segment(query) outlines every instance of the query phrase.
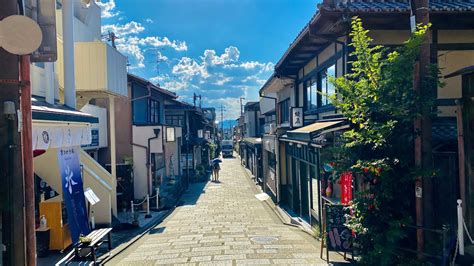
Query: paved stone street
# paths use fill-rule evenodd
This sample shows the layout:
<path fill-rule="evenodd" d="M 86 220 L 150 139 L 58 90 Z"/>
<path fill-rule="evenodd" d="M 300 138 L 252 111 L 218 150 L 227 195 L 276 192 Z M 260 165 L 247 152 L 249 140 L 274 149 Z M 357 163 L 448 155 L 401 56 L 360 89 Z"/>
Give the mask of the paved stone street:
<path fill-rule="evenodd" d="M 299 229 L 284 225 L 272 211 L 265 204 L 256 199 L 254 186 L 245 174 L 238 159 L 225 159 L 222 166 L 221 177 L 221 183 L 209 183 L 193 184 L 183 198 L 183 204 L 176 209 L 165 221 L 108 263 L 108 265 L 144 265 L 167 264 L 205 265 L 281 264 L 326 265 L 325 261 L 319 259 L 319 242 Z"/>

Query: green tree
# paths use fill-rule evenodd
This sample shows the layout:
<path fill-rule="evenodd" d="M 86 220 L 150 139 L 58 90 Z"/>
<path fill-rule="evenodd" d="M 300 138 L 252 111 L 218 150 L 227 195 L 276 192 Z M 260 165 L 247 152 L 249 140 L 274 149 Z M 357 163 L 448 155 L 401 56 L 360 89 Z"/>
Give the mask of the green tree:
<path fill-rule="evenodd" d="M 351 129 L 343 133 L 342 146 L 334 150 L 337 172 L 351 170 L 359 182 L 360 190 L 350 206 L 348 225 L 356 233 L 355 242 L 360 252 L 360 265 L 390 265 L 407 263 L 397 250 L 401 242 L 406 236 L 404 225 L 412 223 L 414 192 L 414 178 L 421 172 L 414 167 L 413 148 L 414 133 L 413 124 L 416 118 L 420 117 L 421 108 L 432 108 L 432 99 L 416 94 L 413 88 L 413 70 L 422 43 L 429 26 L 420 26 L 405 43 L 398 48 L 390 50 L 382 46 L 372 45 L 373 40 L 368 35 L 369 31 L 363 28 L 361 19 L 355 17 L 352 22 L 352 30 L 350 34 L 353 49 L 350 73 L 342 77 L 329 79 L 336 87 L 337 95 L 331 97 L 332 103 L 342 112 L 352 125 Z M 437 80 L 437 70 L 433 67 L 433 75 L 424 81 L 422 86 L 433 86 Z"/>

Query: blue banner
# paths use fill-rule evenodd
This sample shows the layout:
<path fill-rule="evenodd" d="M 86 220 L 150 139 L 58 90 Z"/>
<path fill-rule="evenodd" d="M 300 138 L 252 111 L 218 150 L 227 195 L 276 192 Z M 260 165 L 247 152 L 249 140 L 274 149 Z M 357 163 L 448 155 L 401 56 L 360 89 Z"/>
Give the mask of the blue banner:
<path fill-rule="evenodd" d="M 79 151 L 74 148 L 67 148 L 65 149 L 59 149 L 58 151 L 59 167 L 62 180 L 63 198 L 67 211 L 67 221 L 70 230 L 73 243 L 78 243 L 80 234 L 85 235 L 90 234 L 90 228 L 89 228 L 87 211 L 84 193 L 79 157 Z"/>

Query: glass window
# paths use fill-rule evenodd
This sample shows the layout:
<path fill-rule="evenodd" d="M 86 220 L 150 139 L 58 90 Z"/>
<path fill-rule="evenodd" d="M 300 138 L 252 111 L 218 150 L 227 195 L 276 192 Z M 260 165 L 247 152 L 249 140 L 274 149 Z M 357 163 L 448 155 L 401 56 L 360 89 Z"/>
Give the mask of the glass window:
<path fill-rule="evenodd" d="M 336 73 L 335 72 L 335 65 L 333 65 L 322 71 L 320 75 L 321 77 L 321 106 L 324 106 L 330 104 L 330 101 L 328 96 L 334 95 L 335 93 L 335 89 L 333 85 L 329 81 L 329 76 L 335 77 Z"/>
<path fill-rule="evenodd" d="M 184 126 L 184 117 L 180 115 L 167 115 L 166 118 L 166 123 L 167 125 L 180 126 Z"/>
<path fill-rule="evenodd" d="M 318 96 L 317 85 L 317 81 L 316 79 L 312 79 L 308 81 L 307 81 L 306 85 L 307 89 L 307 110 L 311 110 L 317 108 L 318 104 Z"/>
<path fill-rule="evenodd" d="M 150 106 L 149 121 L 151 123 L 160 123 L 160 109 L 159 111 L 160 106 L 159 102 L 155 100 L 151 100 L 150 98 L 149 102 Z"/>
<path fill-rule="evenodd" d="M 280 119 L 280 123 L 284 123 L 289 122 L 290 116 L 290 99 L 287 99 L 281 102 L 280 103 L 280 115 L 281 113 Z"/>

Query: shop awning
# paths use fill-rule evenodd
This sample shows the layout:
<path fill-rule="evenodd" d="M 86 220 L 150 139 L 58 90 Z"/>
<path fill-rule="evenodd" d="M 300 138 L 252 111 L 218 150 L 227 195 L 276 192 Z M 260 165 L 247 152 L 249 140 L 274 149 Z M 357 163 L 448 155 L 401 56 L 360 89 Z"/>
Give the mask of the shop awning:
<path fill-rule="evenodd" d="M 99 123 L 98 118 L 86 113 L 78 111 L 63 105 L 50 104 L 36 98 L 32 98 L 32 139 L 33 149 L 44 150 L 51 148 L 62 148 L 86 145 L 91 144 L 92 139 L 91 128 L 91 123 Z"/>
<path fill-rule="evenodd" d="M 99 123 L 98 118 L 86 113 L 78 111 L 69 107 L 63 105 L 55 104 L 50 104 L 36 98 L 32 98 L 32 119 L 35 120 L 58 121 L 72 122 L 95 123 Z"/>
<path fill-rule="evenodd" d="M 257 145 L 261 145 L 262 143 L 262 139 L 260 138 L 244 138 L 243 141 L 244 144 L 249 146 L 253 147 Z"/>
<path fill-rule="evenodd" d="M 330 120 L 328 121 L 319 121 L 301 128 L 293 130 L 287 132 L 287 139 L 293 139 L 297 141 L 310 142 L 314 139 L 318 137 L 319 135 L 331 132 L 345 129 L 349 128 L 349 124 L 347 120 Z"/>

